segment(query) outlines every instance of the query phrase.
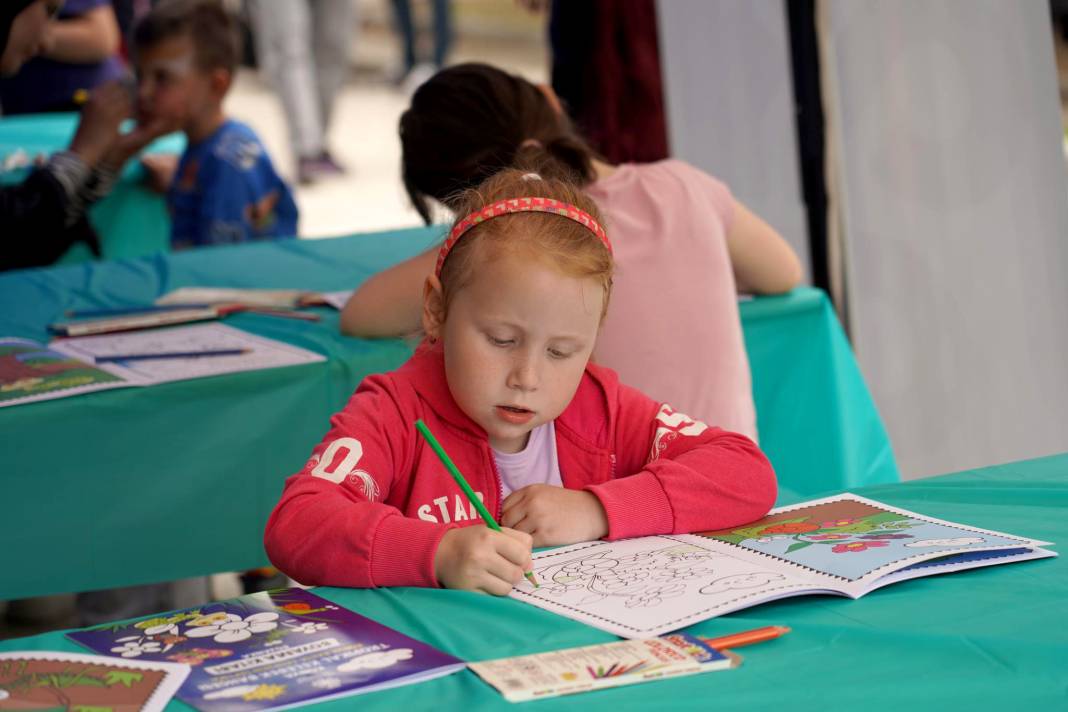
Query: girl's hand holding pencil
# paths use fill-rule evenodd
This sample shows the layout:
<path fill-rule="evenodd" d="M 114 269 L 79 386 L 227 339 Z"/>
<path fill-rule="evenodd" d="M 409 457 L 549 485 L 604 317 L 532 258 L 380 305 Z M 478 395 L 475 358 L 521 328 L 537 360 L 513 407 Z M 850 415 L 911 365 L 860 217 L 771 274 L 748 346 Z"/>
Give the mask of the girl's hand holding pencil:
<path fill-rule="evenodd" d="M 422 420 L 416 420 L 415 426 L 487 525 L 488 530 L 477 529 L 477 534 L 460 534 L 463 530 L 449 530 L 442 539 L 435 555 L 435 577 L 446 587 L 479 590 L 496 595 L 507 595 L 520 577 L 525 577 L 536 587 L 540 586 L 531 571 L 532 562 L 531 558 L 532 538 L 529 534 L 500 527 L 479 499 L 449 456 Z M 520 566 L 520 576 L 515 576 L 510 564 Z M 522 542 L 522 553 L 516 549 L 516 542 Z M 511 537 L 512 542 L 502 537 Z"/>
<path fill-rule="evenodd" d="M 435 574 L 440 584 L 448 588 L 475 590 L 499 596 L 507 595 L 532 567 L 531 553 L 532 539 L 529 534 L 505 528 L 498 531 L 482 526 L 470 526 L 448 530 L 439 544 L 434 560 Z"/>

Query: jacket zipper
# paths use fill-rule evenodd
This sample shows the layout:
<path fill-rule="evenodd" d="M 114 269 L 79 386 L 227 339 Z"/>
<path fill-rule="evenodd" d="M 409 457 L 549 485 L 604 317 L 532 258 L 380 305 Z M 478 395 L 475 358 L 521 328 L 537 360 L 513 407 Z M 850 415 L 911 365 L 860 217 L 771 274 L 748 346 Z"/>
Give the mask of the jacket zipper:
<path fill-rule="evenodd" d="M 494 518 L 499 524 L 501 515 L 504 495 L 503 494 L 503 486 L 501 478 L 497 469 L 496 462 L 491 453 L 489 459 L 497 490 L 498 498 L 495 509 Z"/>

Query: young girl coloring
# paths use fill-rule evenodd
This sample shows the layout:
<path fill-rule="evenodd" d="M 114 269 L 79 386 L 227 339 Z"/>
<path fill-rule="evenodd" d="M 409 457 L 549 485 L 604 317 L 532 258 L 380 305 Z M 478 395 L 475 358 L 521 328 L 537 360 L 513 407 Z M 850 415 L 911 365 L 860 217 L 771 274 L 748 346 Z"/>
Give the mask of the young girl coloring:
<path fill-rule="evenodd" d="M 766 458 L 749 438 L 705 425 L 620 383 L 614 372 L 589 362 L 609 304 L 613 265 L 610 244 L 594 202 L 568 183 L 507 169 L 468 193 L 424 289 L 423 324 L 426 338 L 409 361 L 394 372 L 368 377 L 342 410 L 300 474 L 291 477 L 266 527 L 265 547 L 274 565 L 301 583 L 343 586 L 443 586 L 506 595 L 531 567 L 531 547 L 722 528 L 754 520 L 767 513 L 777 495 L 774 474 Z M 503 530 L 489 530 L 413 424 L 419 418 L 429 426 Z"/>

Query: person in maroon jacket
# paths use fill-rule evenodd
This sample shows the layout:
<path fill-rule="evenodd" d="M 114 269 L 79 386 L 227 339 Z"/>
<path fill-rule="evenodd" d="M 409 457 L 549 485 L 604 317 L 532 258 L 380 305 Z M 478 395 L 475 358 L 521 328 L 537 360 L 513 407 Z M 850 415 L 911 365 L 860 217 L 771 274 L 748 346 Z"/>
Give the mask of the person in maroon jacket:
<path fill-rule="evenodd" d="M 290 478 L 265 530 L 265 547 L 273 564 L 302 583 L 342 586 L 445 586 L 505 595 L 531 566 L 531 547 L 725 528 L 755 520 L 770 510 L 777 492 L 771 464 L 750 439 L 697 421 L 620 383 L 614 372 L 591 362 L 598 331 L 609 304 L 613 266 L 610 243 L 593 200 L 567 182 L 509 168 L 470 191 L 424 288 L 424 340 L 411 359 L 396 371 L 366 378 L 343 410 L 331 419 L 331 428 L 301 472 Z M 416 434 L 415 420 L 426 422 L 504 530 L 487 529 L 429 446 Z"/>

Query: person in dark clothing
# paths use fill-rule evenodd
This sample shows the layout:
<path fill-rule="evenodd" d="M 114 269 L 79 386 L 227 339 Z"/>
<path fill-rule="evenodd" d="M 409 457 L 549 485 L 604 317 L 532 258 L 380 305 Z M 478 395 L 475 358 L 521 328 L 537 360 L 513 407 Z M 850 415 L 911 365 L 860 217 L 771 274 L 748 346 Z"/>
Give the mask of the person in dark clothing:
<path fill-rule="evenodd" d="M 86 210 L 93 202 L 109 192 L 126 161 L 153 139 L 170 131 L 172 127 L 162 122 L 137 127 L 126 135 L 119 132 L 120 123 L 132 113 L 132 100 L 129 90 L 115 81 L 94 91 L 84 108 L 77 130 L 67 150 L 54 154 L 45 165 L 35 170 L 20 184 L 0 187 L 0 271 L 51 264 L 76 242 L 86 241 L 95 254 L 99 254 L 98 240 L 86 218 Z M 0 6 L 0 75 L 13 76 L 26 60 L 41 52 L 49 43 L 49 27 L 61 4 L 61 0 L 8 0 Z"/>

